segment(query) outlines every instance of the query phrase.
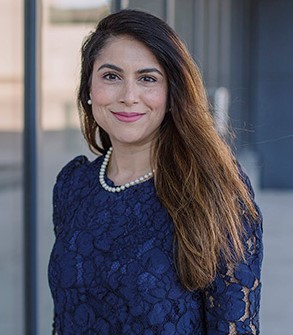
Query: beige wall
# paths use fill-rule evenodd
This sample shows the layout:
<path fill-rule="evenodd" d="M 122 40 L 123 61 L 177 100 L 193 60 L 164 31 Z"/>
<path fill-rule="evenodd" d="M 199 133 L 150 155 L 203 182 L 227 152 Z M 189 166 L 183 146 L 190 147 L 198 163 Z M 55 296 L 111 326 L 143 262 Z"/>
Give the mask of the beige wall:
<path fill-rule="evenodd" d="M 76 108 L 76 93 L 80 68 L 80 49 L 83 38 L 95 27 L 92 18 L 90 23 L 53 23 L 50 19 L 50 6 L 59 1 L 49 0 L 43 0 L 42 9 L 41 48 L 41 106 L 40 117 L 43 130 L 53 130 L 79 127 L 78 114 Z M 23 123 L 23 60 L 24 56 L 23 49 L 23 0 L 0 0 L 0 11 L 1 15 L 0 28 L 1 51 L 0 56 L 0 131 L 22 131 Z M 101 7 L 95 9 L 98 21 L 100 13 L 108 12 L 111 5 L 105 6 L 105 1 L 101 1 Z"/>
<path fill-rule="evenodd" d="M 0 41 L 1 45 L 0 60 L 0 131 L 21 130 L 23 125 L 22 108 L 22 89 L 23 67 L 23 33 L 22 0 L 0 0 L 0 11 L 1 15 L 0 24 Z"/>
<path fill-rule="evenodd" d="M 79 127 L 78 113 L 76 107 L 76 93 L 78 85 L 80 66 L 80 49 L 83 39 L 94 27 L 95 23 L 81 23 L 77 24 L 71 23 L 56 24 L 51 22 L 49 8 L 53 0 L 45 0 L 43 6 L 42 46 L 42 127 L 46 130 L 54 130 L 68 128 L 75 128 Z M 104 10 L 102 6 L 100 10 Z"/>

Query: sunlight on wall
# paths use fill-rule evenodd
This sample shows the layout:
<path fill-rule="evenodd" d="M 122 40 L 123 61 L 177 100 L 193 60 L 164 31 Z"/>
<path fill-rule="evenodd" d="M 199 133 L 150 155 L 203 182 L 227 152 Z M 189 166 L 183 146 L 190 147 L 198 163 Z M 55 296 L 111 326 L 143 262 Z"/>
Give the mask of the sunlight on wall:
<path fill-rule="evenodd" d="M 80 127 L 76 105 L 76 95 L 79 77 L 80 49 L 83 39 L 95 26 L 98 21 L 110 12 L 110 0 L 90 1 L 81 0 L 77 1 L 53 0 L 44 0 L 42 18 L 42 66 L 41 81 L 42 91 L 41 123 L 43 130 L 56 130 Z M 23 126 L 23 57 L 22 53 L 23 43 L 23 10 L 21 1 L 0 0 L 1 15 L 0 26 L 0 33 L 2 46 L 0 56 L 0 131 L 21 131 Z"/>
<path fill-rule="evenodd" d="M 18 0 L 13 1 L 9 0 L 0 0 L 0 11 L 1 15 L 0 26 L 1 54 L 0 52 L 0 131 L 21 130 L 23 126 L 22 107 L 22 101 L 23 59 L 22 55 L 23 45 L 23 19 L 21 15 L 22 11 L 22 1 Z"/>
<path fill-rule="evenodd" d="M 110 12 L 110 1 L 67 1 L 57 0 L 53 1 L 45 0 L 43 6 L 43 17 L 42 38 L 43 44 L 42 55 L 42 128 L 45 130 L 52 130 L 78 128 L 79 124 L 78 114 L 76 106 L 76 96 L 78 85 L 80 66 L 80 47 L 85 36 L 93 29 L 100 18 L 106 15 Z"/>

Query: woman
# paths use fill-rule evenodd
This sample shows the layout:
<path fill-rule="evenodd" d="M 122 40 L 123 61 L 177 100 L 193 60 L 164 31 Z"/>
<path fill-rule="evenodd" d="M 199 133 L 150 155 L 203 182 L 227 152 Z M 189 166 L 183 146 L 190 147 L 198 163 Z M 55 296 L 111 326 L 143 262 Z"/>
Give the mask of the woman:
<path fill-rule="evenodd" d="M 140 11 L 123 10 L 102 20 L 83 44 L 81 77 L 78 101 L 83 133 L 92 151 L 101 155 L 91 163 L 82 155 L 69 162 L 59 174 L 54 190 L 54 223 L 56 238 L 49 265 L 49 280 L 55 307 L 55 331 L 59 334 L 214 334 L 259 334 L 260 270 L 262 260 L 261 215 L 253 200 L 254 196 L 248 179 L 239 166 L 225 142 L 215 131 L 201 77 L 186 48 L 172 29 L 160 19 Z"/>

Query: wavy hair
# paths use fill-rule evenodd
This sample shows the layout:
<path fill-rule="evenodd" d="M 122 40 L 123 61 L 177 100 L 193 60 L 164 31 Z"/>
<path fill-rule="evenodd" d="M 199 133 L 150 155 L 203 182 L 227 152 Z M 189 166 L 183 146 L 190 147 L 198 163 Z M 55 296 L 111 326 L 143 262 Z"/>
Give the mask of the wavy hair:
<path fill-rule="evenodd" d="M 111 145 L 110 137 L 94 120 L 91 108 L 88 102 L 94 61 L 111 37 L 123 35 L 128 35 L 141 42 L 152 52 L 166 72 L 168 87 L 168 111 L 161 125 L 158 137 L 153 147 L 152 164 L 155 169 L 155 184 L 157 195 L 170 214 L 174 225 L 174 250 L 175 262 L 179 277 L 183 285 L 190 290 L 206 287 L 214 280 L 221 257 L 228 263 L 234 263 L 244 257 L 242 215 L 243 207 L 249 220 L 257 220 L 257 214 L 248 190 L 240 175 L 237 163 L 227 143 L 220 137 L 215 129 L 201 75 L 195 63 L 178 35 L 162 20 L 150 14 L 135 10 L 123 10 L 108 16 L 100 21 L 95 31 L 90 34 L 84 42 L 82 48 L 82 59 L 81 76 L 78 99 L 82 131 L 92 152 L 105 154 Z"/>

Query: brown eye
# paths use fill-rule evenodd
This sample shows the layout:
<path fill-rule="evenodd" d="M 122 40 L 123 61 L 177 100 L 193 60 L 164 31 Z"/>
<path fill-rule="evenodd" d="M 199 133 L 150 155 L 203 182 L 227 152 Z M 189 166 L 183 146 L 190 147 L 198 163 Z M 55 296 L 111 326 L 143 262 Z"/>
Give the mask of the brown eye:
<path fill-rule="evenodd" d="M 147 82 L 156 82 L 157 81 L 156 78 L 155 78 L 151 76 L 142 76 L 140 79 L 140 81 Z"/>
<path fill-rule="evenodd" d="M 113 81 L 119 79 L 121 79 L 114 73 L 105 73 L 107 74 L 103 75 L 103 78 L 107 80 Z"/>

